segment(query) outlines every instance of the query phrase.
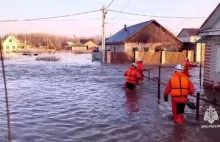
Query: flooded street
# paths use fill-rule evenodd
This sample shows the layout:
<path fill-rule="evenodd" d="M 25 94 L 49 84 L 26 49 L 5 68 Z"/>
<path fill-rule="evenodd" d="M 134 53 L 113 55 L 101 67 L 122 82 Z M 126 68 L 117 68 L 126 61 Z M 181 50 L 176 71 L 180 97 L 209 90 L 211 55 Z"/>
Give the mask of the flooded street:
<path fill-rule="evenodd" d="M 124 71 L 131 65 L 103 65 L 98 62 L 91 62 L 91 54 L 80 55 L 68 54 L 59 54 L 61 60 L 57 62 L 52 62 L 36 61 L 36 56 L 17 56 L 13 59 L 5 61 L 11 117 L 11 122 L 13 142 L 118 142 L 212 142 L 219 142 L 220 136 L 220 128 L 212 129 L 202 129 L 201 126 L 204 122 L 207 126 L 209 123 L 203 120 L 205 108 L 210 105 L 201 101 L 201 113 L 200 122 L 195 120 L 195 111 L 191 110 L 187 107 L 185 116 L 186 118 L 185 123 L 181 126 L 174 124 L 171 118 L 171 103 L 163 102 L 163 92 L 164 86 L 161 86 L 161 102 L 158 106 L 157 99 L 157 83 L 145 79 L 144 83 L 140 85 L 136 91 L 126 93 L 122 88 L 125 80 L 124 75 Z M 0 96 L 0 141 L 3 142 L 7 141 L 7 123 L 5 107 L 5 100 L 3 88 L 2 71 L 1 69 L 0 86 L 1 91 Z M 195 86 L 199 91 L 199 68 L 193 69 L 192 80 L 195 84 Z M 166 83 L 174 69 L 170 68 L 168 69 L 162 69 L 162 82 Z M 158 77 L 158 69 L 151 70 L 151 77 Z M 217 110 L 220 118 L 220 109 L 214 106 Z M 210 98 L 214 97 L 210 95 Z"/>

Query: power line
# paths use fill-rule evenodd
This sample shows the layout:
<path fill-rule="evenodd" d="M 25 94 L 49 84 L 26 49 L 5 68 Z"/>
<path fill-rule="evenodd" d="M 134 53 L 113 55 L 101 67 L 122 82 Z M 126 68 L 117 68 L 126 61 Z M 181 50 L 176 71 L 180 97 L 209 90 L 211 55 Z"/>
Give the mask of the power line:
<path fill-rule="evenodd" d="M 106 8 L 106 9 L 110 7 L 115 0 L 112 0 Z"/>
<path fill-rule="evenodd" d="M 92 13 L 96 12 L 101 11 L 101 9 L 97 9 L 99 10 L 96 10 L 84 12 L 72 14 L 59 16 L 48 17 L 38 18 L 29 19 L 19 20 L 1 20 L 0 22 L 3 22 L 1 23 L 6 22 L 13 22 L 28 21 L 35 21 L 42 20 L 53 19 L 62 18 L 74 16 L 88 14 L 88 13 Z"/>
<path fill-rule="evenodd" d="M 116 16 L 111 19 L 113 20 L 122 12 L 123 12 L 124 9 L 130 4 L 132 0 L 130 0 L 122 9 L 119 13 L 118 11 L 118 15 L 117 13 Z"/>
<path fill-rule="evenodd" d="M 109 9 L 111 10 L 107 10 L 111 12 L 126 14 L 128 15 L 141 16 L 151 17 L 158 18 L 167 18 L 182 19 L 205 19 L 208 17 L 178 17 L 172 16 L 174 17 L 168 16 L 161 16 L 151 15 L 141 14 L 133 13 L 120 11 L 114 10 Z"/>

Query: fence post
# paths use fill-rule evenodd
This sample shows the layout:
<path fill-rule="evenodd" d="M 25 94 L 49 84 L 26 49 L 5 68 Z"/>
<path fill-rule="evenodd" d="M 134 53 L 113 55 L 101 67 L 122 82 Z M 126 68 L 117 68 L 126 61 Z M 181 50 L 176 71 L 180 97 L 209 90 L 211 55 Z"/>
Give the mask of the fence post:
<path fill-rule="evenodd" d="M 200 99 L 200 92 L 197 92 L 196 101 L 196 120 L 199 121 L 199 113 Z"/>
<path fill-rule="evenodd" d="M 159 65 L 159 70 L 158 83 L 158 103 L 160 103 L 160 84 L 161 80 L 160 82 L 161 78 L 160 80 L 161 76 L 161 65 Z"/>

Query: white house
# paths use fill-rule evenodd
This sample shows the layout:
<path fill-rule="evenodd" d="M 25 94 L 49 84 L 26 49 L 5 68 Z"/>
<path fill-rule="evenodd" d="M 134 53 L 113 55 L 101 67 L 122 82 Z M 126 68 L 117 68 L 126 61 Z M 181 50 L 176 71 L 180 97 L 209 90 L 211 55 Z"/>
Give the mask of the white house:
<path fill-rule="evenodd" d="M 206 20 L 202 25 L 200 28 L 199 35 L 201 38 L 200 40 L 201 42 L 206 44 L 205 52 L 204 71 L 204 86 L 207 87 L 211 87 L 215 86 L 215 87 L 220 89 L 220 2 L 218 5 Z"/>
<path fill-rule="evenodd" d="M 175 36 L 156 21 L 154 20 L 144 22 L 140 23 L 127 27 L 125 24 L 124 28 L 106 40 L 106 46 L 107 50 L 109 50 L 113 52 L 124 52 L 131 51 L 134 49 L 141 51 L 153 51 L 153 52 L 160 48 L 163 48 L 167 50 L 171 49 L 176 50 L 183 46 L 182 42 Z"/>
<path fill-rule="evenodd" d="M 12 35 L 9 35 L 4 41 L 2 45 L 3 47 L 3 52 L 5 53 L 16 52 L 20 50 L 20 49 L 24 49 L 25 48 L 25 44 L 20 42 L 18 38 Z"/>

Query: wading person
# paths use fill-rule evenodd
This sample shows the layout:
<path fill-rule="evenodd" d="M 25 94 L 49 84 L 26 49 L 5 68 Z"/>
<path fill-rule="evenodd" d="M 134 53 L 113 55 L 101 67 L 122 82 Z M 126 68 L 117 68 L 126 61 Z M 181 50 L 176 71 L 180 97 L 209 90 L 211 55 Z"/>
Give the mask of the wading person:
<path fill-rule="evenodd" d="M 132 90 L 136 88 L 138 80 L 142 78 L 140 77 L 142 77 L 140 73 L 138 72 L 137 67 L 135 63 L 133 63 L 130 68 L 126 71 L 125 70 L 124 76 L 126 77 L 126 81 L 124 85 L 124 89 L 125 89 L 127 88 Z"/>
<path fill-rule="evenodd" d="M 192 77 L 191 76 L 189 73 L 189 69 L 190 71 L 191 67 L 195 67 L 197 65 L 192 64 L 189 62 L 189 58 L 187 57 L 184 62 L 184 72 L 188 77 Z"/>
<path fill-rule="evenodd" d="M 172 104 L 172 108 L 173 118 L 175 122 L 179 124 L 183 123 L 183 116 L 185 108 L 185 106 L 188 101 L 188 95 L 190 95 L 194 94 L 195 90 L 193 85 L 191 81 L 184 72 L 183 66 L 179 64 L 175 67 L 175 71 L 174 73 L 168 82 L 165 89 L 164 94 L 164 99 L 167 103 L 168 101 L 168 95 L 170 94 L 172 98 L 171 97 Z"/>
<path fill-rule="evenodd" d="M 137 67 L 137 69 L 141 75 L 142 76 L 140 80 L 140 81 L 144 81 L 144 76 L 143 71 L 147 71 L 146 68 L 145 70 L 142 62 L 142 60 L 140 57 L 136 63 Z"/>

